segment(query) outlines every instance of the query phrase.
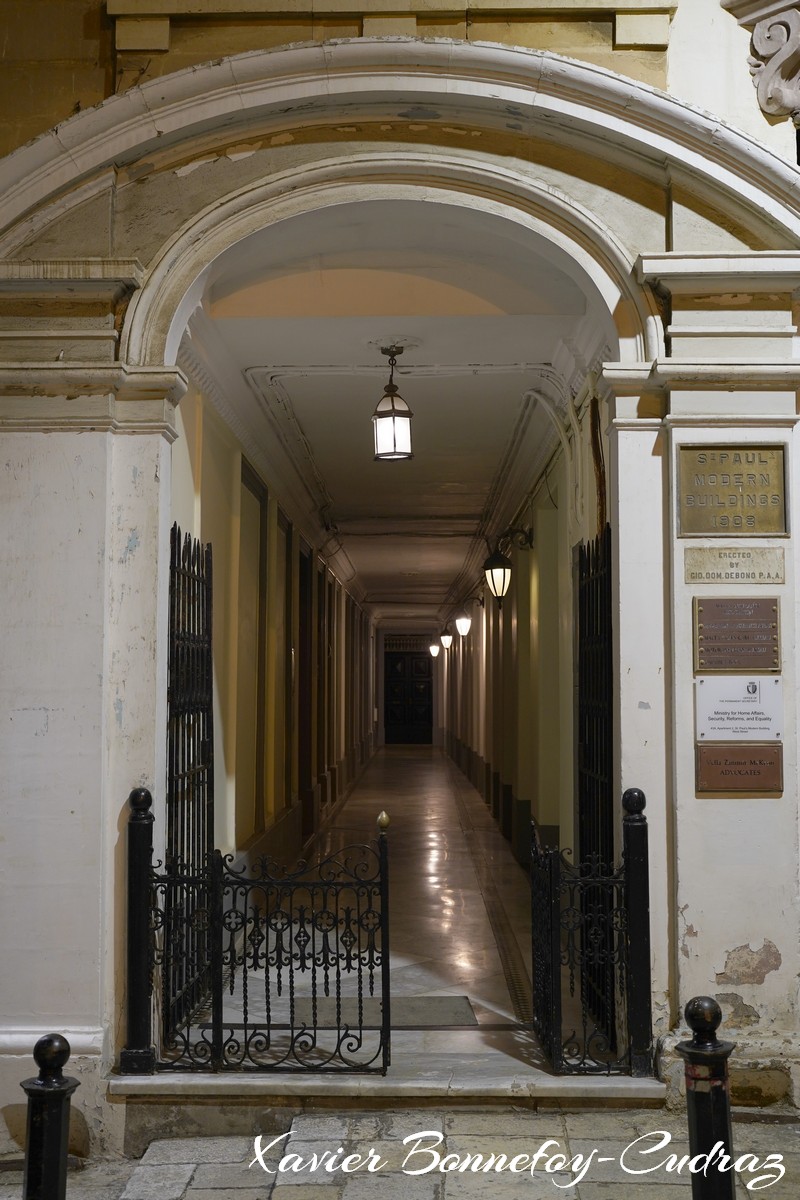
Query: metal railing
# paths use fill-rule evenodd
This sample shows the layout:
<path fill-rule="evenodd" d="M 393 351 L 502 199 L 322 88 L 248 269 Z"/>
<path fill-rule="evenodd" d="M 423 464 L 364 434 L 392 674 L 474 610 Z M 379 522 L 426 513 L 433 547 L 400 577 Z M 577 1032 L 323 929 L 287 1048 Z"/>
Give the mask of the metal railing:
<path fill-rule="evenodd" d="M 621 865 L 608 864 L 596 854 L 572 864 L 568 852 L 543 846 L 535 823 L 533 829 L 531 873 L 533 949 L 534 1028 L 556 1074 L 628 1073 L 638 1077 L 653 1073 L 649 930 L 648 840 L 644 793 L 632 788 L 623 795 L 623 852 Z"/>
<path fill-rule="evenodd" d="M 190 870 L 174 861 L 164 873 L 152 868 L 152 798 L 144 788 L 131 792 L 128 838 L 128 1041 L 120 1057 L 120 1072 L 130 1075 L 165 1071 L 319 1071 L 386 1072 L 390 1061 L 388 850 L 386 813 L 378 817 L 379 837 L 373 845 L 345 847 L 316 864 L 301 863 L 291 872 L 263 857 L 247 870 L 236 870 L 231 859 L 215 850 L 206 866 Z M 171 958 L 194 942 L 175 929 L 175 913 L 181 911 L 208 931 L 209 961 L 188 963 L 187 975 L 208 978 L 208 989 L 194 997 L 179 1025 L 158 1015 L 166 1000 L 157 986 L 175 975 Z M 159 1027 L 159 1046 L 155 1045 L 154 1028 Z"/>

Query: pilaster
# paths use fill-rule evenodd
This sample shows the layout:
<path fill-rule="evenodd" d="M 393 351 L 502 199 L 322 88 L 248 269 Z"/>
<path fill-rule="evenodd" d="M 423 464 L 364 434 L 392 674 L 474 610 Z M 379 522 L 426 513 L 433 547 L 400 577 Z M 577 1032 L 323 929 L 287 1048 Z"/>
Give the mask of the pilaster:
<path fill-rule="evenodd" d="M 640 260 L 640 277 L 664 295 L 671 357 L 640 364 L 607 364 L 603 375 L 616 396 L 616 441 L 622 447 L 644 411 L 651 411 L 659 392 L 663 400 L 658 448 L 664 512 L 657 537 L 662 540 L 666 696 L 666 844 L 676 924 L 670 931 L 670 957 L 678 1009 L 694 994 L 715 995 L 740 1046 L 737 1055 L 746 1069 L 733 1087 L 751 1102 L 790 1099 L 796 1067 L 790 1047 L 798 1027 L 796 988 L 800 926 L 797 905 L 798 852 L 796 607 L 798 590 L 793 535 L 797 517 L 798 467 L 796 328 L 794 314 L 800 256 L 790 253 L 721 257 L 665 255 Z M 713 600 L 738 608 L 757 602 L 775 614 L 777 664 L 748 669 L 746 651 L 755 646 L 748 622 L 736 626 L 730 660 L 713 671 L 699 652 L 704 643 L 703 602 Z M 778 697 L 776 725 L 763 735 L 754 721 L 720 733 L 718 710 L 707 728 L 698 705 L 698 688 L 705 686 L 748 689 L 768 688 Z M 782 760 L 782 778 L 771 772 L 751 783 L 734 776 L 744 758 L 771 760 Z M 625 530 L 619 528 L 621 627 L 626 625 Z M 707 754 L 721 771 L 715 790 L 699 770 Z M 623 682 L 620 736 L 624 756 L 628 742 Z M 624 448 L 618 456 L 618 472 L 625 472 Z M 620 503 L 621 522 L 633 520 Z M 774 743 L 760 756 L 759 745 Z"/>
<path fill-rule="evenodd" d="M 140 280 L 138 263 L 84 262 L 7 263 L 0 266 L 0 495 L 5 527 L 0 593 L 6 636 L 0 696 L 9 770 L 4 779 L 4 810 L 15 829 L 14 852 L 0 879 L 1 904 L 15 915 L 13 934 L 1 948 L 6 982 L 0 1054 L 28 1052 L 38 1036 L 57 1027 L 75 1047 L 74 1068 L 85 1079 L 89 1124 L 99 1118 L 91 1100 L 99 1069 L 110 1062 L 124 1032 L 117 1026 L 122 979 L 125 798 L 133 786 L 146 785 L 163 804 L 166 714 L 166 627 L 170 501 L 170 444 L 175 436 L 173 414 L 186 382 L 175 368 L 129 366 L 117 360 L 117 333 L 127 301 Z"/>

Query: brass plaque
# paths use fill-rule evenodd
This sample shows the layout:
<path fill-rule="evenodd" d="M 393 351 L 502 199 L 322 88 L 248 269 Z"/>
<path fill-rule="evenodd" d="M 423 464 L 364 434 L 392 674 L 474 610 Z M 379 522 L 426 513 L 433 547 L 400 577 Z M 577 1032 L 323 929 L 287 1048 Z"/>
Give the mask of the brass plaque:
<path fill-rule="evenodd" d="M 783 748 L 781 744 L 766 744 L 752 743 L 745 745 L 721 743 L 696 745 L 696 789 L 698 793 L 718 793 L 735 792 L 758 793 L 783 793 Z"/>
<path fill-rule="evenodd" d="M 779 603 L 777 597 L 761 598 L 716 597 L 712 598 L 695 597 L 693 601 L 694 653 L 694 672 L 703 674 L 719 672 L 744 673 L 778 673 L 781 668 L 779 618 Z"/>
<path fill-rule="evenodd" d="M 786 534 L 784 446 L 706 445 L 679 446 L 678 478 L 679 536 L 778 536 Z"/>

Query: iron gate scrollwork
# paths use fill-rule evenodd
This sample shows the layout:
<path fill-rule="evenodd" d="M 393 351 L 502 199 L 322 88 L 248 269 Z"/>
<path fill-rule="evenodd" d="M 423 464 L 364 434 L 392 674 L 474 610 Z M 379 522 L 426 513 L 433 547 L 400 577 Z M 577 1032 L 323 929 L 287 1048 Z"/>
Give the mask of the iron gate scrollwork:
<path fill-rule="evenodd" d="M 623 862 L 613 867 L 596 854 L 575 864 L 568 858 L 570 852 L 544 846 L 534 822 L 531 867 L 533 947 L 534 1028 L 555 1072 L 568 1074 L 628 1073 L 640 1076 L 652 1073 L 647 832 L 643 793 L 631 788 L 623 796 Z M 614 998 L 614 1026 L 608 1026 L 608 1010 L 598 1013 L 592 1002 L 592 992 L 586 985 L 587 978 Z"/>
<path fill-rule="evenodd" d="M 301 864 L 291 873 L 262 857 L 248 871 L 235 870 L 232 858 L 215 851 L 209 870 L 202 875 L 154 874 L 156 932 L 164 925 L 174 891 L 192 893 L 195 902 L 187 906 L 209 931 L 211 942 L 211 990 L 206 999 L 163 1044 L 157 1067 L 164 1070 L 376 1070 L 384 1072 L 389 1063 L 388 914 L 386 899 L 386 839 L 382 836 L 376 846 L 349 847 L 311 867 Z M 170 947 L 157 937 L 154 953 L 164 966 Z"/>
<path fill-rule="evenodd" d="M 312 865 L 301 863 L 291 872 L 264 857 L 242 870 L 216 849 L 203 867 L 193 869 L 175 860 L 167 871 L 153 868 L 151 798 L 142 788 L 131 794 L 128 876 L 137 885 L 128 892 L 129 965 L 128 1041 L 119 1061 L 122 1073 L 162 1071 L 386 1072 L 390 1062 L 390 1028 L 387 817 L 379 817 L 380 835 L 375 844 L 345 847 Z M 208 961 L 188 964 L 189 973 L 208 980 L 207 990 L 177 1024 L 160 1023 L 160 1045 L 151 1046 L 151 1016 L 159 1006 L 158 987 L 173 976 L 173 956 L 199 944 L 208 945 Z M 182 933 L 175 928 L 178 912 L 187 926 Z"/>

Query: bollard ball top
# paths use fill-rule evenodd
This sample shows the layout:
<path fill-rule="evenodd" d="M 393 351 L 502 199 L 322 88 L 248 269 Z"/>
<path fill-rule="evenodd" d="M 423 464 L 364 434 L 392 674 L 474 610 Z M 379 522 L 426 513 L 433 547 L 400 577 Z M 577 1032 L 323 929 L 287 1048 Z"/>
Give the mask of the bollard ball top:
<path fill-rule="evenodd" d="M 150 791 L 144 787 L 140 787 L 132 790 L 129 795 L 128 802 L 131 809 L 137 813 L 143 813 L 148 811 L 152 806 L 153 800 Z"/>
<path fill-rule="evenodd" d="M 40 1077 L 58 1077 L 69 1059 L 71 1050 L 68 1040 L 62 1035 L 53 1033 L 43 1036 L 37 1042 L 34 1048 L 33 1055 L 36 1063 L 40 1070 Z"/>
<path fill-rule="evenodd" d="M 642 813 L 646 806 L 646 799 L 645 794 L 641 789 L 635 788 L 629 788 L 623 794 L 622 801 L 625 812 L 631 815 L 638 815 Z"/>
<path fill-rule="evenodd" d="M 695 1035 L 696 1041 L 707 1043 L 714 1042 L 717 1029 L 719 1028 L 722 1018 L 721 1008 L 714 998 L 706 996 L 699 996 L 691 999 L 685 1007 L 685 1019 Z"/>

